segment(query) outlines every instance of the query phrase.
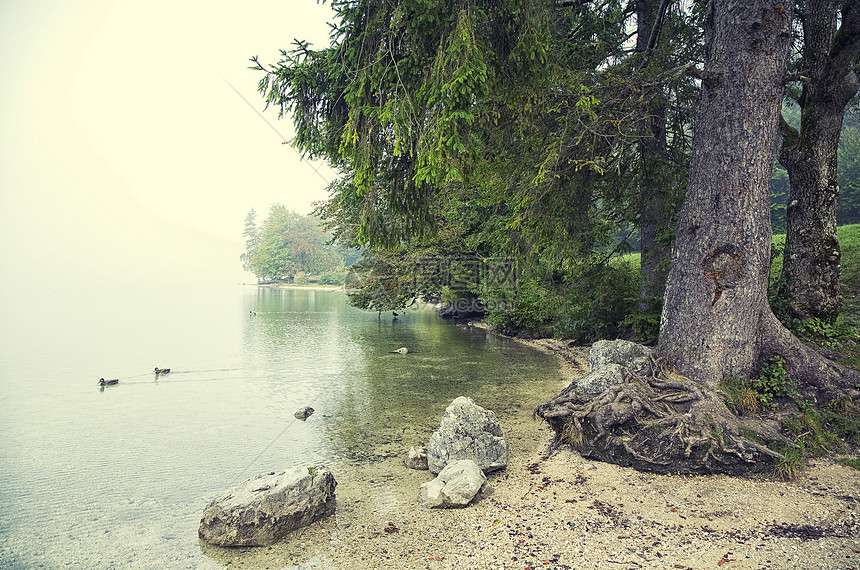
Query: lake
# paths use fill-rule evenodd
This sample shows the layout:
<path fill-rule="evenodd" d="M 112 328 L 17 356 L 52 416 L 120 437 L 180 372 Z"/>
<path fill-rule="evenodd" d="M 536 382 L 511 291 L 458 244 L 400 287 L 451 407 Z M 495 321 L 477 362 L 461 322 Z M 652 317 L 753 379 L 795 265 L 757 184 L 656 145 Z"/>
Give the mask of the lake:
<path fill-rule="evenodd" d="M 327 463 L 338 478 L 338 496 L 368 479 L 368 469 L 396 469 L 410 445 L 425 445 L 450 400 L 464 394 L 497 413 L 504 429 L 512 415 L 544 400 L 559 384 L 558 366 L 553 358 L 506 339 L 442 321 L 429 309 L 407 311 L 396 320 L 349 307 L 343 292 L 203 284 L 122 289 L 95 283 L 67 287 L 44 281 L 4 295 L 4 319 L 0 339 L 0 568 L 220 568 L 226 556 L 198 543 L 197 528 L 205 504 L 232 485 L 257 474 L 299 465 Z M 376 509 L 414 508 L 388 500 L 385 488 L 369 486 Z M 306 404 L 317 411 L 304 423 L 292 414 Z M 99 378 L 119 378 L 119 384 L 102 388 L 96 385 Z M 155 376 L 155 366 L 172 368 L 169 375 Z M 408 355 L 389 353 L 405 345 Z"/>

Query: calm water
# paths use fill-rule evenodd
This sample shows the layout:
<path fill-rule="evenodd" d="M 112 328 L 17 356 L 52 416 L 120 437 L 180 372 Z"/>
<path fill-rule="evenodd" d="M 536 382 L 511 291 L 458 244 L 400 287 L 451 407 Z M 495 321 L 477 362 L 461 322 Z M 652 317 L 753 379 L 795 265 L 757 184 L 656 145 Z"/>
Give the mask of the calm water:
<path fill-rule="evenodd" d="M 504 419 L 558 379 L 556 362 L 519 344 L 444 323 L 431 311 L 412 311 L 395 321 L 348 307 L 341 292 L 267 289 L 248 286 L 157 288 L 135 293 L 112 290 L 69 291 L 44 285 L 29 291 L 27 300 L 7 300 L 0 350 L 0 568 L 220 568 L 198 543 L 197 528 L 202 510 L 212 497 L 236 482 L 262 472 L 321 461 L 331 465 L 340 483 L 338 494 L 369 465 L 401 456 L 410 445 L 425 443 L 449 401 L 466 394 Z M 294 421 L 293 412 L 307 403 L 317 410 L 307 422 Z M 100 377 L 121 379 L 118 385 L 101 389 L 95 384 Z M 173 368 L 169 376 L 155 377 L 154 366 Z M 388 353 L 401 345 L 410 348 L 407 356 Z"/>

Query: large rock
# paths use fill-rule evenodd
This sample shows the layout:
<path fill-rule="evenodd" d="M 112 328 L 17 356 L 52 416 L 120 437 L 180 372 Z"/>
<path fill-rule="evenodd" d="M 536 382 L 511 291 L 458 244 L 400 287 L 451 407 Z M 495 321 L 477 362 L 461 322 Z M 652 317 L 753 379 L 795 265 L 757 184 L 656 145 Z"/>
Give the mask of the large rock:
<path fill-rule="evenodd" d="M 629 374 L 624 367 L 618 364 L 608 364 L 598 368 L 594 369 L 586 375 L 573 381 L 575 389 L 582 394 L 591 395 L 596 395 L 600 394 L 610 387 L 625 382 Z"/>
<path fill-rule="evenodd" d="M 429 508 L 448 507 L 460 507 L 468 505 L 473 499 L 487 484 L 487 479 L 484 473 L 477 463 L 469 459 L 452 462 L 441 470 L 435 479 L 421 485 L 419 489 L 419 500 L 422 505 Z"/>
<path fill-rule="evenodd" d="M 591 396 L 600 394 L 610 387 L 624 383 L 630 378 L 631 373 L 641 375 L 648 375 L 651 371 L 652 349 L 629 341 L 619 339 L 611 341 L 603 340 L 594 343 L 589 354 L 589 362 L 591 370 L 588 374 L 573 381 L 572 385 L 564 391 L 569 392 L 574 389 L 580 393 Z"/>
<path fill-rule="evenodd" d="M 636 343 L 620 339 L 618 340 L 601 340 L 594 343 L 589 354 L 589 362 L 592 371 L 612 364 L 616 364 L 624 367 L 636 374 L 645 375 L 649 374 L 651 370 L 652 349 Z"/>
<path fill-rule="evenodd" d="M 324 466 L 296 467 L 283 472 L 259 475 L 234 487 L 211 502 L 204 511 L 198 533 L 200 538 L 209 543 L 221 546 L 252 546 L 269 545 L 285 537 L 290 531 L 305 526 L 334 512 L 336 482 L 331 472 Z"/>
<path fill-rule="evenodd" d="M 508 461 L 508 446 L 494 413 L 477 405 L 469 398 L 461 396 L 455 399 L 447 408 L 442 418 L 440 426 L 432 435 L 427 447 L 428 468 L 436 475 L 448 464 L 461 459 L 472 459 L 485 473 L 505 468 Z"/>

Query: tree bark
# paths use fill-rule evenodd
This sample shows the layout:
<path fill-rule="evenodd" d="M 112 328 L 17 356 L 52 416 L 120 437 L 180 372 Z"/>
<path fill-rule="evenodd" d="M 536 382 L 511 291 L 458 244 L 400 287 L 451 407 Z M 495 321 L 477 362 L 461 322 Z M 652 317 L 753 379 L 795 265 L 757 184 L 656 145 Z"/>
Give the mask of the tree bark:
<path fill-rule="evenodd" d="M 751 0 L 737 4 L 732 0 L 713 0 L 708 4 L 705 23 L 706 58 L 700 108 L 695 122 L 690 182 L 680 216 L 661 323 L 660 353 L 669 358 L 681 373 L 715 387 L 725 375 L 751 376 L 761 364 L 761 324 L 770 312 L 766 296 L 772 236 L 769 215 L 769 189 L 773 153 L 777 135 L 790 36 L 793 1 Z"/>
<path fill-rule="evenodd" d="M 787 212 L 787 232 L 782 276 L 783 280 L 782 294 L 788 298 L 791 315 L 802 319 L 817 318 L 832 323 L 840 313 L 843 300 L 839 292 L 840 262 L 841 255 L 836 231 L 839 190 L 837 178 L 837 158 L 838 144 L 846 105 L 857 92 L 859 83 L 856 66 L 860 56 L 860 0 L 821 0 L 806 3 L 803 21 L 804 42 L 801 74 L 808 78 L 798 102 L 801 108 L 801 127 L 799 133 L 783 122 L 784 135 L 778 158 L 789 173 L 790 191 Z M 838 6 L 843 3 L 841 28 L 837 31 Z"/>

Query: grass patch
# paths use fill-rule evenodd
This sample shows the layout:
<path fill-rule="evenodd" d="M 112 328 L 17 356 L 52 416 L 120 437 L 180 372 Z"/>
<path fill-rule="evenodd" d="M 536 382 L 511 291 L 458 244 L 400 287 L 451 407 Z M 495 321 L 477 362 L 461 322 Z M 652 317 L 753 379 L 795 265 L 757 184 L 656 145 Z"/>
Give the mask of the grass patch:
<path fill-rule="evenodd" d="M 585 442 L 585 436 L 584 431 L 577 428 L 572 418 L 569 418 L 559 436 L 560 441 L 565 443 L 576 449 L 582 449 Z"/>
<path fill-rule="evenodd" d="M 721 390 L 728 396 L 727 405 L 740 415 L 758 412 L 761 408 L 759 396 L 751 387 L 750 382 L 743 378 L 735 376 L 727 376 L 722 381 L 720 385 Z"/>
<path fill-rule="evenodd" d="M 860 470 L 860 458 L 849 458 L 846 457 L 842 458 L 838 458 L 836 461 L 838 464 L 858 470 Z"/>
<path fill-rule="evenodd" d="M 799 450 L 788 447 L 784 447 L 779 452 L 784 456 L 774 464 L 774 471 L 776 475 L 785 480 L 795 479 L 804 466 L 804 459 Z"/>
<path fill-rule="evenodd" d="M 807 403 L 803 402 L 799 413 L 793 415 L 783 422 L 783 428 L 790 435 L 804 455 L 817 456 L 847 451 L 851 446 L 860 447 L 860 413 L 849 404 L 847 408 L 840 402 L 832 402 L 823 408 L 817 409 Z"/>
<path fill-rule="evenodd" d="M 746 427 L 741 427 L 741 433 L 743 437 L 751 441 L 762 444 L 763 440 L 760 434 L 754 430 Z"/>

